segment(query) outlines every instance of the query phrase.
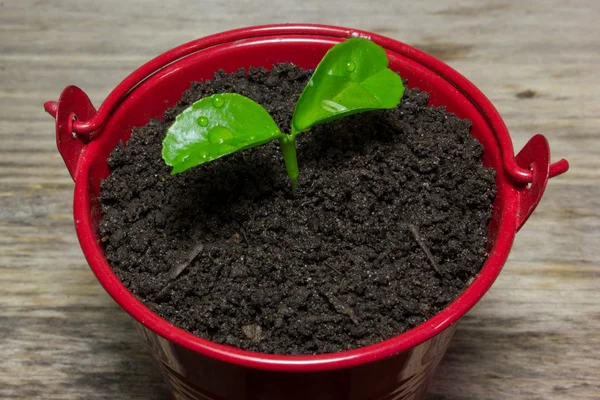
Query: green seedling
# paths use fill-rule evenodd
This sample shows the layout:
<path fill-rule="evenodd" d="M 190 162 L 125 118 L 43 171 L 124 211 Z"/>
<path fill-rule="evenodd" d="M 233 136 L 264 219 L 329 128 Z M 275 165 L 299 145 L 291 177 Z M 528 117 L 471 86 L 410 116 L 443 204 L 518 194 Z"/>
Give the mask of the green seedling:
<path fill-rule="evenodd" d="M 316 125 L 349 115 L 370 110 L 395 108 L 398 104 L 404 92 L 404 86 L 399 75 L 387 68 L 389 62 L 384 49 L 371 41 L 361 38 L 353 38 L 332 47 L 318 65 L 296 104 L 289 133 L 283 133 L 266 110 L 254 101 L 241 95 L 232 93 L 218 94 L 199 100 L 179 114 L 167 131 L 163 144 L 162 156 L 166 164 L 173 167 L 172 173 L 177 174 L 195 166 L 235 152 L 258 146 L 277 139 L 282 150 L 287 172 L 295 188 L 299 173 L 296 152 L 296 136 Z"/>

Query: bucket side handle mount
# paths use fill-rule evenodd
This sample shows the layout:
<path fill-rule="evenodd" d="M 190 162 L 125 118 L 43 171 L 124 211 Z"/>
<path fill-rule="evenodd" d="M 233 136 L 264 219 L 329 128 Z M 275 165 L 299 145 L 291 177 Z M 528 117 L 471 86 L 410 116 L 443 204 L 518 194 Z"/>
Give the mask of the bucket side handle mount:
<path fill-rule="evenodd" d="M 87 95 L 79 88 L 75 86 L 68 86 L 63 91 L 60 96 L 58 101 L 49 101 L 44 104 L 45 110 L 55 118 L 56 130 L 56 139 L 57 147 L 73 180 L 76 180 L 78 167 L 81 156 L 86 145 L 93 137 L 94 133 L 93 131 L 85 133 L 76 133 L 73 126 L 76 121 L 87 121 L 93 118 L 96 114 L 96 110 Z"/>
<path fill-rule="evenodd" d="M 517 183 L 518 196 L 517 219 L 517 231 L 521 228 L 533 212 L 540 201 L 545 190 L 548 180 L 553 177 L 567 171 L 569 167 L 568 163 L 564 158 L 552 165 L 551 162 L 549 144 L 545 136 L 538 134 L 531 138 L 514 159 L 516 165 L 520 168 L 531 172 L 531 180 Z M 511 166 L 504 166 L 508 168 Z"/>
<path fill-rule="evenodd" d="M 504 150 L 503 161 L 505 168 L 512 178 L 517 181 L 523 183 L 533 183 L 533 177 L 531 167 L 522 165 L 516 159 L 512 150 L 512 143 L 507 135 L 507 142 L 500 139 L 501 145 Z M 549 178 L 551 178 L 564 173 L 569 169 L 569 162 L 565 159 L 560 159 L 560 160 L 549 165 Z M 511 151 L 506 151 L 506 149 L 511 149 Z"/>

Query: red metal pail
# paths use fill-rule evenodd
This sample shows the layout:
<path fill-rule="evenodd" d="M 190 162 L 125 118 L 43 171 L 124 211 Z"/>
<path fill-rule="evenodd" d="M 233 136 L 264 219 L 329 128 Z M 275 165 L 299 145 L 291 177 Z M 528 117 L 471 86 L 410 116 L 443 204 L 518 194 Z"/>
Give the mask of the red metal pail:
<path fill-rule="evenodd" d="M 45 108 L 55 117 L 58 148 L 75 182 L 74 217 L 80 244 L 92 270 L 108 293 L 137 321 L 137 325 L 166 379 L 173 399 L 247 400 L 292 399 L 361 400 L 421 399 L 435 368 L 445 352 L 459 320 L 489 289 L 507 258 L 516 233 L 539 202 L 549 178 L 566 171 L 569 166 L 564 159 L 551 166 L 548 143 L 542 135 L 535 135 L 515 158 L 509 134 L 500 116 L 487 98 L 471 83 L 444 63 L 406 44 L 372 33 L 346 28 L 311 25 L 273 25 L 247 28 L 217 34 L 188 43 L 167 52 L 139 68 L 115 88 L 97 112 L 83 92 L 75 86 L 66 87 L 57 102 L 47 102 Z M 410 85 L 429 92 L 431 105 L 443 106 L 460 117 L 469 119 L 473 122 L 472 134 L 484 145 L 484 163 L 496 170 L 497 195 L 489 231 L 490 255 L 481 271 L 469 287 L 445 309 L 421 325 L 386 341 L 351 351 L 313 356 L 283 356 L 253 353 L 213 343 L 179 329 L 152 312 L 132 295 L 113 273 L 106 260 L 96 232 L 100 216 L 97 203 L 101 180 L 108 176 L 107 158 L 119 141 L 128 139 L 133 127 L 145 125 L 151 118 L 161 117 L 166 108 L 173 106 L 192 82 L 211 78 L 218 68 L 233 72 L 241 67 L 262 66 L 269 68 L 277 62 L 292 62 L 304 68 L 314 68 L 331 46 L 350 37 L 368 37 L 387 50 L 391 68 L 407 78 Z"/>

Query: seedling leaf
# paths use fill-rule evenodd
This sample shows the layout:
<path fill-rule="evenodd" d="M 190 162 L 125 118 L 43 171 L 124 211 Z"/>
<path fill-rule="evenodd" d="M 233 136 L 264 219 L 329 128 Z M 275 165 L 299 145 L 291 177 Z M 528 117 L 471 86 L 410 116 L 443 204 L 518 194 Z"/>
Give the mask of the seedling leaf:
<path fill-rule="evenodd" d="M 177 116 L 175 121 L 168 129 L 163 144 L 162 156 L 166 164 L 173 167 L 172 174 L 177 174 L 195 166 L 238 151 L 261 145 L 274 139 L 282 138 L 286 135 L 280 132 L 279 128 L 267 111 L 261 106 L 252 100 L 239 94 L 225 93 L 204 98 L 194 103 Z"/>
<path fill-rule="evenodd" d="M 404 86 L 399 75 L 387 68 L 388 60 L 384 49 L 370 40 L 359 38 L 353 38 L 336 45 L 329 50 L 317 67 L 299 99 L 296 105 L 292 121 L 292 135 L 308 129 L 314 125 L 324 123 L 348 115 L 370 110 L 394 108 L 398 105 L 404 92 Z"/>

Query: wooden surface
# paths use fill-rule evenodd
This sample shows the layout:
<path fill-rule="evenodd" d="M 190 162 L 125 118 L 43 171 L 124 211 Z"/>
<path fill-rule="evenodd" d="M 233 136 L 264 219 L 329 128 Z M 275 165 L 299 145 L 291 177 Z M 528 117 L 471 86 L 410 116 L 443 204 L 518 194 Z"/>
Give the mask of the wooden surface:
<path fill-rule="evenodd" d="M 44 101 L 56 99 L 65 85 L 76 84 L 85 90 L 97 106 L 126 74 L 156 55 L 185 41 L 234 27 L 288 21 L 327 23 L 366 29 L 397 38 L 440 57 L 473 81 L 496 105 L 508 125 L 518 150 L 537 131 L 548 136 L 555 158 L 566 157 L 573 167 L 567 175 L 552 180 L 538 209 L 520 233 L 504 271 L 489 293 L 464 319 L 434 382 L 429 400 L 504 399 L 600 399 L 600 177 L 600 1 L 463 1 L 433 2 L 309 0 L 180 1 L 3 0 L 0 9 L 0 399 L 167 399 L 166 389 L 134 331 L 127 315 L 105 294 L 89 270 L 76 241 L 71 214 L 72 183 L 55 148 L 53 120 L 41 110 Z"/>

